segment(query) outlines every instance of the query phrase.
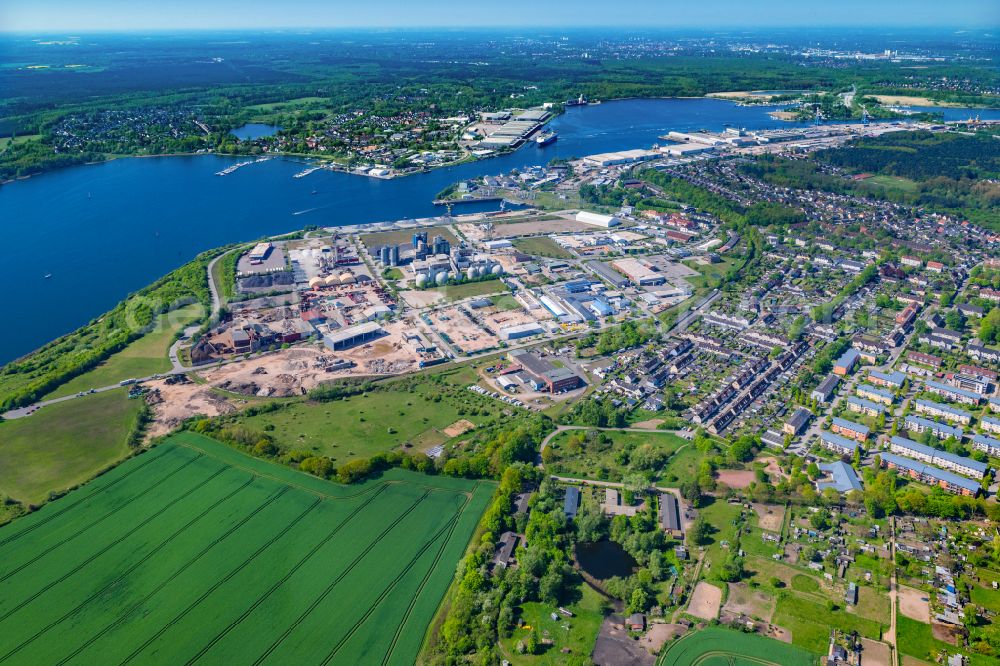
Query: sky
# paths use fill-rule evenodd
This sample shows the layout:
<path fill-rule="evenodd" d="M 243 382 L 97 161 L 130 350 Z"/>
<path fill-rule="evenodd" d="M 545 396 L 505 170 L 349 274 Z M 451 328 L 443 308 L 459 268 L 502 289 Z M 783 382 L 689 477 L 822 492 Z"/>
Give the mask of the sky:
<path fill-rule="evenodd" d="M 196 0 L 0 0 L 0 32 L 124 31 L 192 29 L 240 29 L 298 27 L 332 28 L 343 27 L 479 27 L 508 26 L 571 27 L 599 26 L 686 27 L 723 27 L 854 26 L 894 28 L 947 26 L 985 28 L 1000 25 L 1000 0 L 853 0 L 629 0 L 617 3 L 606 0 L 507 0 L 498 2 L 431 0 Z"/>

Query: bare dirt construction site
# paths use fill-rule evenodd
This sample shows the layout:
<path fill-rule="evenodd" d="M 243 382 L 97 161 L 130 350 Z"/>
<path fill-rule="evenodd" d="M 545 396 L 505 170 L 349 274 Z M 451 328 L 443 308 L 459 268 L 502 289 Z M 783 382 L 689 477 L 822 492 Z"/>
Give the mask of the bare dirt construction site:
<path fill-rule="evenodd" d="M 300 346 L 275 352 L 260 357 L 208 369 L 197 373 L 212 386 L 243 395 L 267 397 L 289 397 L 302 395 L 322 382 L 349 376 L 393 375 L 415 370 L 420 360 L 412 346 L 405 342 L 399 326 L 385 326 L 386 335 L 371 342 L 333 353 L 320 345 Z M 338 361 L 354 362 L 354 367 L 333 370 Z"/>
<path fill-rule="evenodd" d="M 755 479 L 755 475 L 753 471 L 747 470 L 721 470 L 718 474 L 718 481 L 725 485 L 735 489 L 743 489 L 748 487 Z"/>
<path fill-rule="evenodd" d="M 230 413 L 241 407 L 238 400 L 230 399 L 215 392 L 205 385 L 188 382 L 184 383 L 167 384 L 165 380 L 155 380 L 147 384 L 150 390 L 146 399 L 153 412 L 153 419 L 148 429 L 148 437 L 154 437 L 167 434 L 188 418 L 197 415 L 212 417 Z"/>
<path fill-rule="evenodd" d="M 493 238 L 510 238 L 514 237 L 544 234 L 589 231 L 594 231 L 598 228 L 569 218 L 556 218 L 545 220 L 536 220 L 498 224 L 494 226 L 492 233 Z M 474 240 L 485 240 L 486 232 L 477 224 L 460 224 L 455 227 L 468 238 Z"/>
<path fill-rule="evenodd" d="M 455 307 L 450 307 L 428 313 L 427 317 L 432 321 L 435 330 L 445 335 L 452 344 L 464 353 L 474 353 L 497 347 L 500 339 L 489 333 L 466 314 L 463 308 Z"/>
<path fill-rule="evenodd" d="M 785 510 L 783 506 L 779 505 L 771 505 L 754 503 L 753 507 L 758 516 L 758 524 L 761 529 L 773 532 L 780 532 L 784 520 Z"/>
<path fill-rule="evenodd" d="M 926 593 L 919 590 L 900 585 L 899 590 L 899 602 L 900 612 L 905 616 L 923 623 L 930 623 L 930 608 Z"/>
<path fill-rule="evenodd" d="M 689 604 L 687 612 L 692 616 L 708 620 L 716 619 L 719 614 L 722 597 L 722 589 L 703 581 L 696 585 Z"/>

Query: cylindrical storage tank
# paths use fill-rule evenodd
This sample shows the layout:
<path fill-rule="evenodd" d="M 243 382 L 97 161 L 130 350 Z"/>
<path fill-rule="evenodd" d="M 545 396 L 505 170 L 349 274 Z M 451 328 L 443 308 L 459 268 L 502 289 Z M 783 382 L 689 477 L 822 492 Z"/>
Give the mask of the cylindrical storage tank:
<path fill-rule="evenodd" d="M 328 286 L 336 286 L 340 284 L 340 283 L 337 277 L 333 275 L 326 276 L 325 283 Z"/>
<path fill-rule="evenodd" d="M 497 264 L 492 267 L 491 273 L 495 275 L 499 275 L 503 273 L 503 267 L 499 264 Z"/>
<path fill-rule="evenodd" d="M 357 281 L 353 273 L 349 271 L 345 271 L 339 276 L 341 284 L 352 284 Z"/>
<path fill-rule="evenodd" d="M 466 270 L 466 275 L 468 279 L 475 279 L 477 276 L 477 271 L 475 267 L 471 267 Z"/>
<path fill-rule="evenodd" d="M 319 277 L 312 277 L 308 283 L 310 288 L 315 288 L 324 284 L 324 280 Z"/>
<path fill-rule="evenodd" d="M 447 271 L 440 271 L 436 277 L 436 281 L 438 285 L 443 285 L 447 283 L 449 275 Z"/>
<path fill-rule="evenodd" d="M 417 288 L 423 288 L 427 285 L 428 277 L 426 274 L 420 273 L 415 276 L 415 284 Z"/>

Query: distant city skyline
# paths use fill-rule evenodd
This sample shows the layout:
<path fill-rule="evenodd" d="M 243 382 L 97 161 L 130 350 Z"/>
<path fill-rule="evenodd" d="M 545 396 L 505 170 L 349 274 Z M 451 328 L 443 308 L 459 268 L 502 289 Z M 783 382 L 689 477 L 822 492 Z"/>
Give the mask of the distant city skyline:
<path fill-rule="evenodd" d="M 305 0 L 268 1 L 260 0 L 175 0 L 165 3 L 139 3 L 127 0 L 9 0 L 0 4 L 0 32 L 133 31 L 211 29 L 403 27 L 534 27 L 544 28 L 599 27 L 693 28 L 830 27 L 883 27 L 887 29 L 921 27 L 959 27 L 989 29 L 1000 25 L 1000 3 L 995 0 L 957 0 L 948 3 L 946 12 L 939 0 L 840 0 L 836 3 L 795 0 L 705 0 L 695 3 L 672 0 L 637 0 L 621 6 L 595 0 L 558 0 L 544 3 L 512 0 L 498 7 L 440 0 L 385 0 L 369 3 Z"/>

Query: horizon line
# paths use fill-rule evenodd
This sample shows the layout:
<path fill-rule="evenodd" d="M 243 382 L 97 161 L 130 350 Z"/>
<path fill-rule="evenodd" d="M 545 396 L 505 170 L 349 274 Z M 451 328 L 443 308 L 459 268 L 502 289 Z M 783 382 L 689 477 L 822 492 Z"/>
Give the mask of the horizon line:
<path fill-rule="evenodd" d="M 239 27 L 209 26 L 197 27 L 185 26 L 113 28 L 40 28 L 0 29 L 1 35 L 38 35 L 188 33 L 213 31 L 234 32 L 293 32 L 304 33 L 330 31 L 359 30 L 411 31 L 426 30 L 459 31 L 463 30 L 486 31 L 502 31 L 525 30 L 532 32 L 554 31 L 607 30 L 649 32 L 653 31 L 716 30 L 747 33 L 762 30 L 867 30 L 888 33 L 911 30 L 919 30 L 940 32 L 951 31 L 971 32 L 987 34 L 1000 29 L 1000 25 L 926 24 L 922 23 L 899 25 L 890 28 L 875 24 L 832 24 L 820 26 L 804 23 L 762 24 L 753 26 L 720 24 L 714 25 L 673 23 L 659 25 L 599 24 L 558 25 L 554 24 L 519 24 L 491 25 L 479 24 L 457 25 L 405 25 L 371 24 L 308 26 L 243 26 Z"/>

